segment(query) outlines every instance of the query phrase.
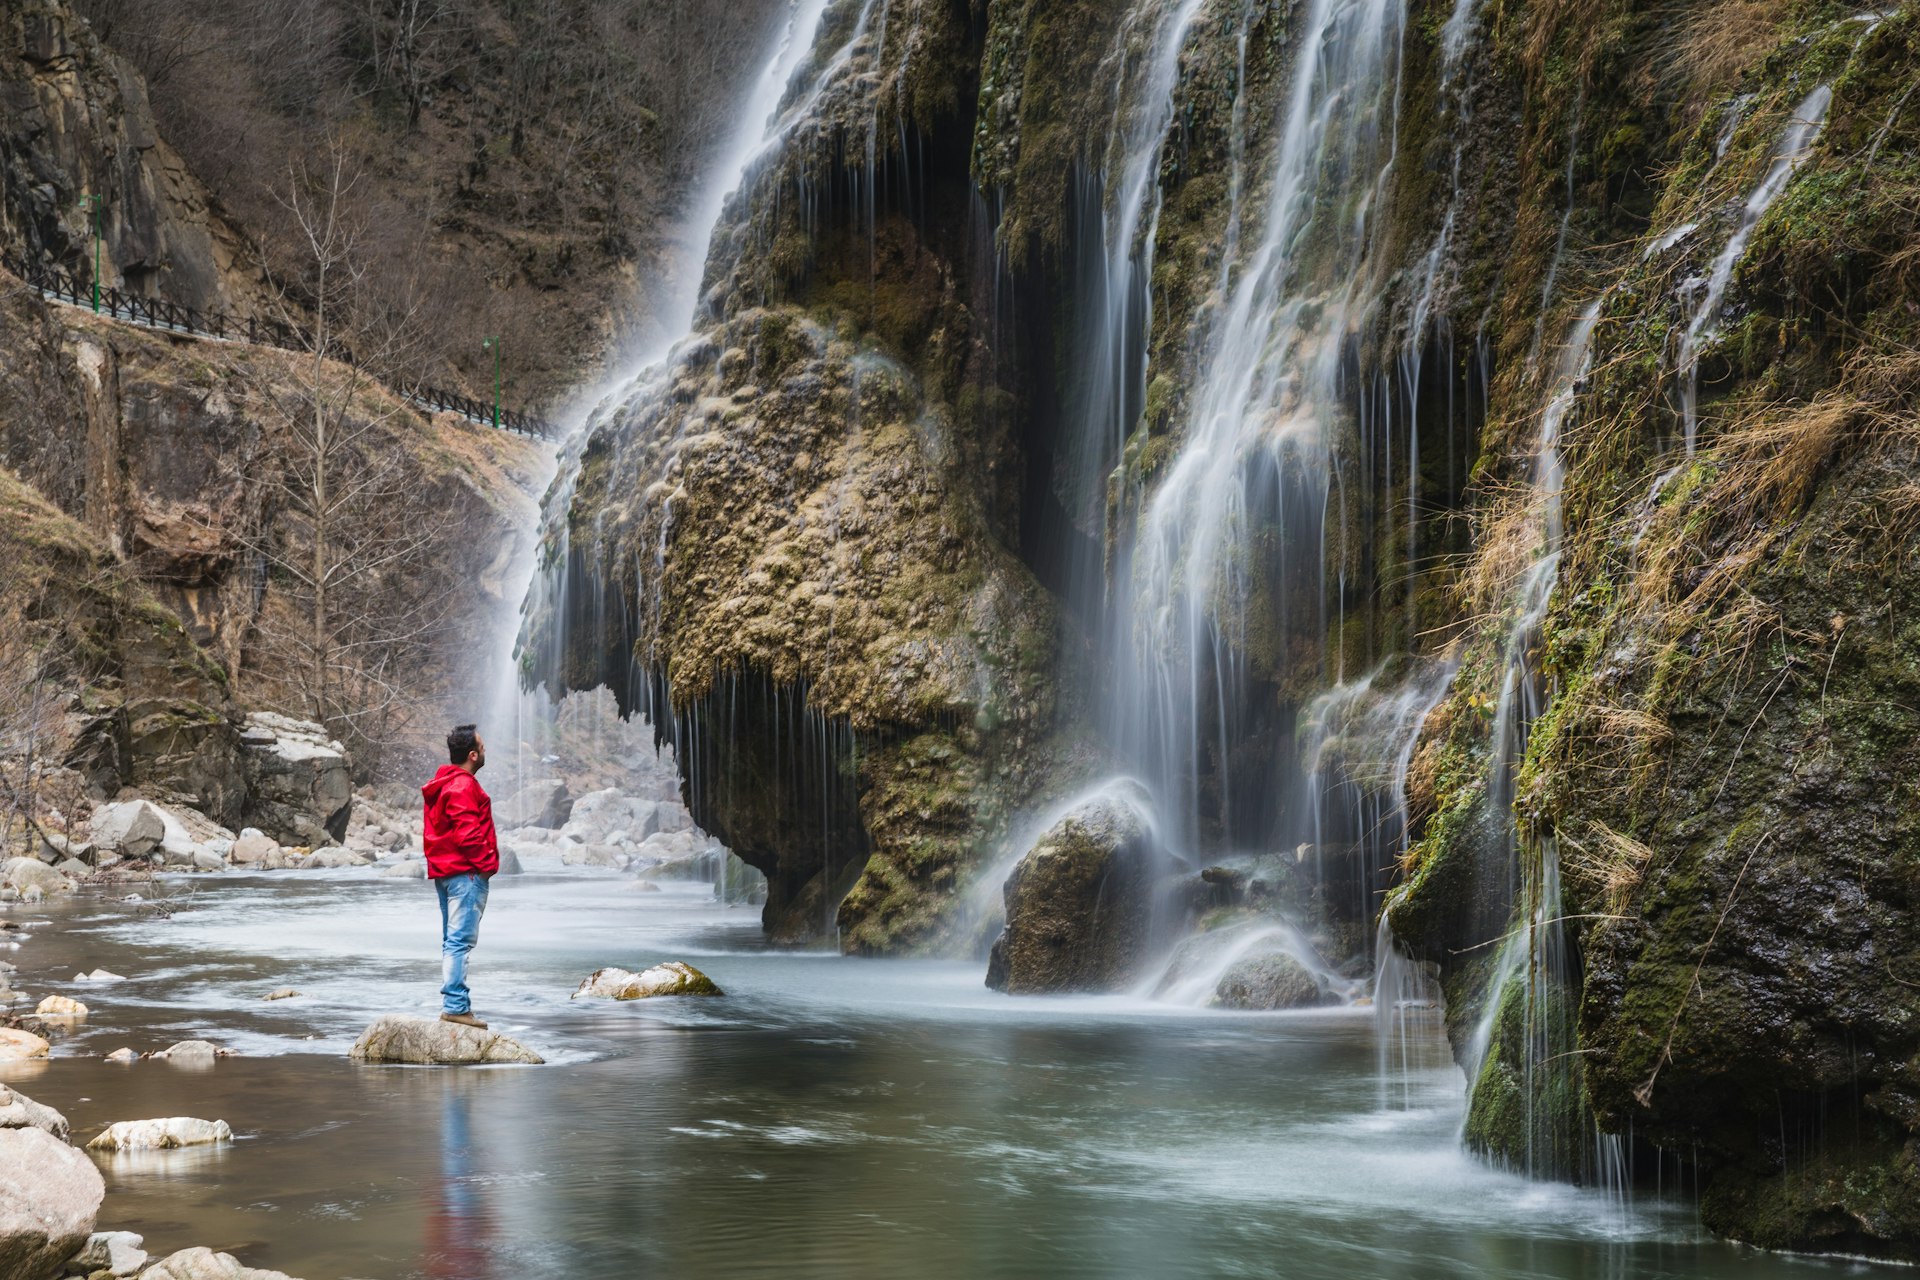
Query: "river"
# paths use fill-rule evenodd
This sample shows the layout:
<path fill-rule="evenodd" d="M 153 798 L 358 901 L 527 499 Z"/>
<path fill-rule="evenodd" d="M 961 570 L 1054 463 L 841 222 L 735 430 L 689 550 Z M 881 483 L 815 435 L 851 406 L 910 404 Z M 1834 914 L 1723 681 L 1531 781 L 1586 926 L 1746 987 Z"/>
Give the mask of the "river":
<path fill-rule="evenodd" d="M 142 1232 L 151 1251 L 204 1243 L 309 1280 L 595 1276 L 802 1277 L 1753 1277 L 1837 1275 L 1877 1268 L 1766 1255 L 1711 1241 L 1685 1201 L 1642 1193 L 1631 1203 L 1491 1169 L 1459 1147 L 1463 1081 L 1451 1065 L 1417 1072 L 1382 1110 L 1370 1018 L 1360 1009 L 1280 1014 L 1214 1013 L 1122 998 L 1006 998 L 983 988 L 979 963 L 867 960 L 766 950 L 754 909 L 718 907 L 705 886 L 671 885 L 654 895 L 614 872 L 554 868 L 496 881 L 473 972 L 478 1012 L 548 1056 L 547 1067 L 445 1069 L 354 1066 L 344 1055 L 356 1032 L 381 1011 L 433 1012 L 438 914 L 426 884 L 355 871 L 165 879 L 166 917 L 114 890 L 91 890 L 55 908 L 12 909 L 30 936 L 9 953 L 25 991 L 78 995 L 92 1014 L 43 1067 L 14 1068 L 9 1079 L 71 1118 L 79 1142 L 111 1121 L 174 1114 L 229 1121 L 231 1146 L 112 1158 L 101 1227 Z M 569 1001 L 588 971 L 679 958 L 695 963 L 729 992 L 723 1000 Z M 200 1036 L 240 1052 L 207 1070 L 101 1061 L 119 1045 L 148 1050 Z M 108 985 L 49 980 L 99 966 L 128 977 Z M 304 994 L 269 1004 L 260 996 L 285 984 Z"/>

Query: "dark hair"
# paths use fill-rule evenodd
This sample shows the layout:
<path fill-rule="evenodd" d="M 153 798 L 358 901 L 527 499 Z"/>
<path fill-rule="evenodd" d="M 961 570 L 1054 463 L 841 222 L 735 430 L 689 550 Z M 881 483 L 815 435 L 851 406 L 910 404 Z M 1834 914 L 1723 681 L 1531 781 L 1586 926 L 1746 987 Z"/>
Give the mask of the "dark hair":
<path fill-rule="evenodd" d="M 470 723 L 456 726 L 448 734 L 446 739 L 451 763 L 458 765 L 465 764 L 468 757 L 477 747 L 476 725 Z"/>

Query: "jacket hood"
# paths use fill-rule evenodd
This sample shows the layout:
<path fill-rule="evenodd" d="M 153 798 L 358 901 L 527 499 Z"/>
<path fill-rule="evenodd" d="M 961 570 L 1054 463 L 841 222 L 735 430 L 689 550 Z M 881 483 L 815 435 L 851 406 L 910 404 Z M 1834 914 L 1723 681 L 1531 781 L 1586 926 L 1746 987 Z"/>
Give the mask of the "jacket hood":
<path fill-rule="evenodd" d="M 461 766 L 450 764 L 443 764 L 432 779 L 420 789 L 426 803 L 433 803 L 451 783 L 456 776 L 471 778 Z"/>

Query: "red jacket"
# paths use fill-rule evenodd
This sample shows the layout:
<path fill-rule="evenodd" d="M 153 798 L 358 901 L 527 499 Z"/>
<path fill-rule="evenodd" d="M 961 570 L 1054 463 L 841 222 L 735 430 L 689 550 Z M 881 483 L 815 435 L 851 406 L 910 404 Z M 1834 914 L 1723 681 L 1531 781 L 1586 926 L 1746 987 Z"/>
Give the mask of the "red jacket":
<path fill-rule="evenodd" d="M 490 799 L 473 775 L 460 766 L 445 763 L 422 789 L 424 800 L 424 843 L 429 880 L 472 872 L 490 876 L 498 872 L 499 860 Z"/>

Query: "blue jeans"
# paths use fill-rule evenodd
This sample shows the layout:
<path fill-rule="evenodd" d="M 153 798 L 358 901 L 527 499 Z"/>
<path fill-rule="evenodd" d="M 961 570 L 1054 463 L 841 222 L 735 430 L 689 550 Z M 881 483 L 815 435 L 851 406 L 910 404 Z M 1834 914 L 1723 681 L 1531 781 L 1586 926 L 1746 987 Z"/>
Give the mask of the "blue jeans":
<path fill-rule="evenodd" d="M 466 980 L 467 957 L 477 942 L 478 928 L 488 897 L 488 878 L 475 872 L 440 878 L 434 882 L 438 895 L 442 920 L 443 984 L 443 1012 L 453 1014 L 465 1014 L 471 1011 L 470 995 Z"/>

